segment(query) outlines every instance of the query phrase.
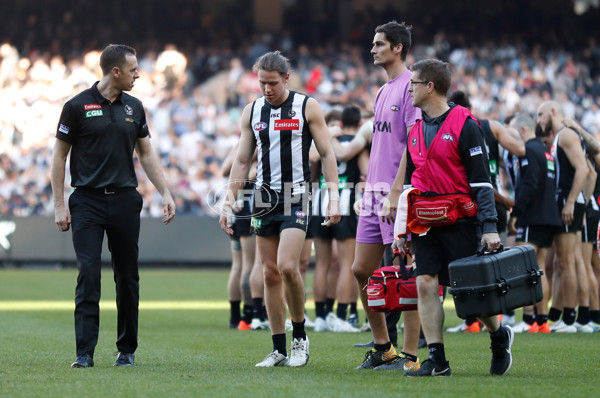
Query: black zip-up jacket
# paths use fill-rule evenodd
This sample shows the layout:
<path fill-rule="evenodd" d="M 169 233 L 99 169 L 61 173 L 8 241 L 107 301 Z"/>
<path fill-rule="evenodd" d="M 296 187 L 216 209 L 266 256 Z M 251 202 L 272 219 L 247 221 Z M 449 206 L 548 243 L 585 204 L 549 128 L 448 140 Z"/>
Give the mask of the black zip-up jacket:
<path fill-rule="evenodd" d="M 515 203 L 511 215 L 517 218 L 515 225 L 519 227 L 532 226 L 561 226 L 562 222 L 556 202 L 556 165 L 550 153 L 539 138 L 534 138 L 527 141 L 525 145 L 526 151 L 525 157 L 519 158 L 520 167 L 518 171 L 517 184 L 515 190 Z"/>

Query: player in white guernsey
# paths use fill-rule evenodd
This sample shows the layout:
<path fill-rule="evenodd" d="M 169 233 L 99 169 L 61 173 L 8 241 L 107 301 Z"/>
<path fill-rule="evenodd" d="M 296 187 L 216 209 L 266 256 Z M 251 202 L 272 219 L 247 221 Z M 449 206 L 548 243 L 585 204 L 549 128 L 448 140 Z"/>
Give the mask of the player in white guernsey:
<path fill-rule="evenodd" d="M 340 216 L 337 165 L 322 111 L 317 101 L 302 94 L 291 91 L 287 88 L 289 77 L 289 61 L 276 51 L 262 55 L 256 62 L 253 69 L 258 75 L 259 84 L 263 96 L 245 107 L 241 119 L 241 136 L 238 151 L 232 167 L 226 201 L 219 221 L 222 228 L 228 235 L 232 234 L 230 215 L 231 206 L 241 189 L 243 182 L 247 177 L 253 153 L 258 148 L 257 178 L 252 223 L 257 235 L 259 253 L 262 261 L 265 286 L 265 302 L 272 331 L 273 351 L 256 367 L 290 366 L 294 367 L 306 365 L 309 357 L 309 342 L 304 329 L 304 286 L 299 268 L 299 261 L 308 224 L 310 193 L 310 173 L 308 167 L 308 153 L 313 139 L 321 158 L 323 171 L 329 191 L 330 200 L 325 221 L 332 225 L 340 222 Z M 290 356 L 287 355 L 285 329 L 286 301 L 292 318 L 293 331 Z"/>

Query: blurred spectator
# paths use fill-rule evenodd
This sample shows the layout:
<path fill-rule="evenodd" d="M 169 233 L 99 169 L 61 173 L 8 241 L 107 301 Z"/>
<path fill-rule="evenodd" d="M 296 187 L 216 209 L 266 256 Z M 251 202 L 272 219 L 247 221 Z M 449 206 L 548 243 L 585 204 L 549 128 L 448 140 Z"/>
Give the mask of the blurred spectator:
<path fill-rule="evenodd" d="M 337 105 L 354 104 L 366 111 L 371 110 L 377 90 L 386 81 L 382 71 L 372 65 L 369 42 L 324 42 L 314 45 L 301 41 L 291 28 L 275 43 L 269 35 L 245 37 L 246 29 L 234 29 L 240 32 L 238 48 L 217 41 L 196 45 L 188 40 L 172 41 L 187 44 L 162 46 L 153 39 L 139 46 L 140 76 L 132 93 L 144 102 L 154 147 L 159 154 L 180 214 L 215 215 L 210 207 L 217 199 L 225 182 L 218 165 L 237 144 L 239 133 L 239 119 L 243 105 L 253 101 L 260 93 L 256 77 L 247 61 L 271 49 L 273 45 L 284 46 L 294 68 L 290 81 L 290 88 L 309 93 L 321 103 L 325 111 Z M 63 39 L 54 48 L 40 53 L 29 45 L 19 49 L 7 41 L 0 46 L 0 198 L 0 216 L 53 215 L 49 183 L 49 163 L 58 118 L 64 102 L 78 92 L 90 86 L 99 78 L 98 50 L 86 51 L 74 38 L 66 53 Z M 435 56 L 449 60 L 453 71 L 452 90 L 462 89 L 471 97 L 475 116 L 498 120 L 519 111 L 534 114 L 541 101 L 553 98 L 560 102 L 567 115 L 581 121 L 582 126 L 594 135 L 600 133 L 600 47 L 594 38 L 582 42 L 582 48 L 569 51 L 557 46 L 546 52 L 539 46 L 529 47 L 515 40 L 501 40 L 465 45 L 466 39 L 459 34 L 439 31 L 428 44 L 419 35 L 407 61 L 409 65 L 422 58 Z M 160 197 L 141 172 L 139 176 L 139 188 L 145 200 L 142 216 L 161 217 Z M 378 15 L 371 9 L 351 33 L 353 37 L 366 37 L 357 30 L 375 28 Z M 195 26 L 186 15 L 179 15 L 186 26 Z M 175 13 L 176 7 L 167 7 L 164 13 Z M 218 21 L 206 19 L 203 23 L 216 25 Z M 34 18 L 28 21 L 34 27 L 40 20 Z"/>

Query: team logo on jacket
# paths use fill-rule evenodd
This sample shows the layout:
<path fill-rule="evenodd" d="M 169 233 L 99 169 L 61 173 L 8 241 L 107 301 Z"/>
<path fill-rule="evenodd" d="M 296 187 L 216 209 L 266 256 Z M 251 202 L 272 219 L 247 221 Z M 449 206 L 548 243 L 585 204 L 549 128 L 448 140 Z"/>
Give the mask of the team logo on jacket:
<path fill-rule="evenodd" d="M 131 115 L 133 114 L 133 110 L 129 105 L 125 105 L 124 110 L 125 108 L 125 112 L 127 115 Z"/>
<path fill-rule="evenodd" d="M 296 112 L 292 109 L 290 109 L 288 113 L 288 117 L 293 118 L 295 115 L 296 117 Z"/>
<path fill-rule="evenodd" d="M 396 112 L 400 110 L 400 107 L 397 105 L 392 105 L 390 108 L 391 111 Z"/>
<path fill-rule="evenodd" d="M 446 133 L 442 135 L 442 139 L 445 141 L 452 142 L 454 141 L 454 139 L 452 135 L 448 133 Z"/>
<path fill-rule="evenodd" d="M 299 130 L 300 126 L 299 120 L 297 119 L 280 119 L 282 120 L 278 120 L 274 121 L 274 129 L 275 131 L 286 130 Z"/>
<path fill-rule="evenodd" d="M 259 122 L 254 125 L 254 130 L 259 131 L 261 131 L 267 128 L 267 123 L 263 122 Z"/>
<path fill-rule="evenodd" d="M 482 150 L 481 146 L 477 146 L 477 147 L 470 148 L 470 156 L 482 155 Z"/>
<path fill-rule="evenodd" d="M 413 147 L 417 144 L 417 138 L 415 137 L 414 136 L 411 143 Z"/>
<path fill-rule="evenodd" d="M 84 106 L 84 110 L 86 111 L 91 110 L 95 110 L 102 109 L 101 105 L 99 104 L 85 104 Z"/>

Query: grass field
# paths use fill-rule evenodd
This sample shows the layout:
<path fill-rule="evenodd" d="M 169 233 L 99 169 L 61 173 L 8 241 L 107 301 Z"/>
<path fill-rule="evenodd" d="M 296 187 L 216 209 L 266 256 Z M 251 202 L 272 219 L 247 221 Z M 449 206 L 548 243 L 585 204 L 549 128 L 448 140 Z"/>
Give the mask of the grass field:
<path fill-rule="evenodd" d="M 226 270 L 142 270 L 139 343 L 135 368 L 115 368 L 116 311 L 114 304 L 114 287 L 111 270 L 104 271 L 100 337 L 94 358 L 96 367 L 89 369 L 72 369 L 68 366 L 75 358 L 73 319 L 73 299 L 76 270 L 0 270 L 0 397 L 7 397 L 354 397 L 391 396 L 432 397 L 556 397 L 597 397 L 600 375 L 600 334 L 550 335 L 517 335 L 513 349 L 515 362 L 509 373 L 502 377 L 489 376 L 489 338 L 486 333 L 446 335 L 446 350 L 454 376 L 450 378 L 407 379 L 397 372 L 356 371 L 352 369 L 362 361 L 365 350 L 352 347 L 352 343 L 370 341 L 370 334 L 309 333 L 311 358 L 307 367 L 258 369 L 253 366 L 271 350 L 270 334 L 263 331 L 242 332 L 228 329 L 228 305 L 225 286 L 227 277 Z M 447 301 L 446 326 L 452 326 L 459 322 Z M 309 301 L 307 306 L 310 316 L 314 315 L 314 306 Z M 426 350 L 419 350 L 421 360 L 426 358 Z"/>

